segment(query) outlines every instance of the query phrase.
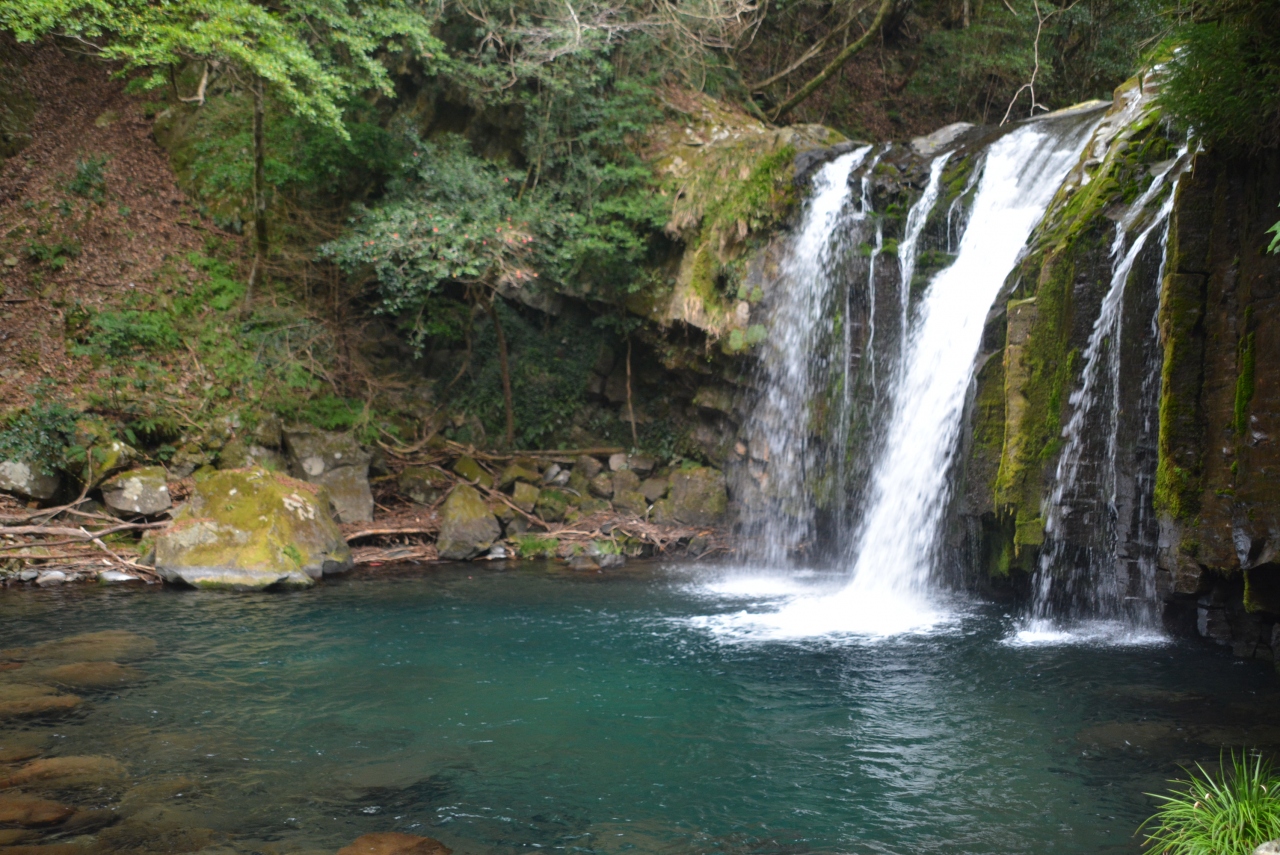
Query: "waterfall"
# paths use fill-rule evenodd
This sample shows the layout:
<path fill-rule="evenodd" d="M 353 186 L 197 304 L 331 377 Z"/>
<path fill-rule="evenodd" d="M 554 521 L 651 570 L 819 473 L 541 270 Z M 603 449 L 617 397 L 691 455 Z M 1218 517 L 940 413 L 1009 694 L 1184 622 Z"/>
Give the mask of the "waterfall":
<path fill-rule="evenodd" d="M 799 227 L 788 248 L 777 287 L 785 296 L 774 308 L 771 331 L 762 356 L 760 385 L 763 391 L 749 426 L 750 448 L 749 473 L 764 494 L 781 506 L 781 513 L 763 513 L 761 539 L 766 562 L 778 564 L 813 535 L 812 490 L 808 480 L 817 463 L 806 416 L 825 373 L 823 361 L 814 358 L 832 327 L 832 300 L 837 282 L 833 269 L 833 248 L 840 244 L 836 228 L 851 197 L 849 177 L 871 151 L 869 145 L 842 155 L 818 169 Z M 846 350 L 852 346 L 846 309 L 844 342 Z M 848 354 L 839 354 L 847 366 Z"/>
<path fill-rule="evenodd" d="M 774 636 L 804 636 L 827 633 L 892 634 L 931 627 L 944 617 L 928 594 L 935 546 L 949 496 L 949 475 L 958 440 L 964 405 L 987 314 L 1034 226 L 1039 222 L 1065 175 L 1076 162 L 1099 117 L 1094 113 L 1045 118 L 1019 127 L 997 140 L 987 151 L 970 217 L 953 264 L 936 275 L 911 317 L 901 361 L 888 390 L 888 428 L 875 449 L 866 507 L 850 550 L 851 578 L 841 591 L 828 596 L 796 599 L 772 613 L 738 616 Z M 945 163 L 935 161 L 930 169 L 932 190 L 916 204 L 922 212 L 907 219 L 913 224 L 925 220 L 938 195 L 935 180 Z"/>
<path fill-rule="evenodd" d="M 1082 356 L 1084 362 L 1078 386 L 1067 399 L 1072 413 L 1062 432 L 1064 443 L 1043 509 L 1046 542 L 1033 580 L 1034 599 L 1030 619 L 1020 634 L 1024 640 L 1059 637 L 1053 616 L 1072 622 L 1083 620 L 1119 623 L 1121 629 L 1148 631 L 1156 628 L 1158 616 L 1156 609 L 1154 543 L 1145 544 L 1144 555 L 1120 555 L 1118 496 L 1120 479 L 1117 455 L 1121 425 L 1121 348 L 1126 290 L 1153 233 L 1161 234 L 1161 260 L 1153 278 L 1143 284 L 1158 289 L 1166 261 L 1168 228 L 1179 179 L 1189 163 L 1187 146 L 1153 175 L 1150 185 L 1117 221 L 1110 251 L 1112 266 L 1110 281 Z M 1154 440 L 1159 349 L 1152 350 L 1137 369 L 1142 372 L 1140 433 Z M 1083 556 L 1073 555 L 1066 529 L 1073 514 L 1087 514 L 1091 532 L 1100 533 L 1102 548 L 1085 548 Z M 1137 529 L 1145 528 L 1153 484 L 1151 473 L 1138 473 Z M 1100 434 L 1106 443 L 1099 478 L 1085 478 L 1088 442 Z M 1163 193 L 1165 197 L 1153 217 L 1147 208 Z M 1154 310 L 1150 319 L 1152 343 L 1158 336 Z M 1127 570 L 1131 562 L 1137 573 Z"/>

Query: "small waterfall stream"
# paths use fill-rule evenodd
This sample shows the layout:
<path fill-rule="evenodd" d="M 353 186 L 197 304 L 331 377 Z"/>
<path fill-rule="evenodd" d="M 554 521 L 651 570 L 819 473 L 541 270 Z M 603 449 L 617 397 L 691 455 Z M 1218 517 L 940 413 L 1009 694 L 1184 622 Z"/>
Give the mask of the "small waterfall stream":
<path fill-rule="evenodd" d="M 904 300 L 902 355 L 886 389 L 888 421 L 883 440 L 874 450 L 867 494 L 846 559 L 852 571 L 848 583 L 834 595 L 796 599 L 773 613 L 739 616 L 775 636 L 803 636 L 836 632 L 884 635 L 929 628 L 944 616 L 928 590 L 939 529 L 949 497 L 949 475 L 958 440 L 964 404 L 987 313 L 1035 225 L 1039 222 L 1065 175 L 1076 162 L 1099 117 L 1091 113 L 1049 118 L 1027 124 L 1002 136 L 986 151 L 972 209 L 953 264 L 936 275 L 913 311 Z M 902 292 L 909 297 L 918 236 L 938 197 L 939 182 L 949 154 L 941 154 L 931 164 L 928 186 L 907 216 L 906 239 L 899 244 Z M 803 388 L 798 377 L 771 371 L 765 386 L 770 407 Z M 809 245 L 808 230 L 817 227 L 815 213 L 830 204 L 821 200 L 830 177 L 824 174 L 820 178 L 795 252 Z M 789 273 L 791 284 L 808 283 L 791 294 L 792 302 L 808 307 L 816 302 L 810 293 L 831 287 L 820 275 L 800 279 Z M 776 346 L 798 351 L 806 341 L 794 330 L 775 325 Z M 793 534 L 770 548 L 767 559 L 780 561 L 795 541 Z M 821 265 L 821 254 L 794 260 L 789 270 L 802 270 L 801 265 Z M 799 481 L 792 496 L 804 496 L 807 485 Z M 776 390 L 777 382 L 792 382 L 789 390 Z M 805 411 L 802 406 L 789 410 L 793 419 Z M 828 170 L 845 169 L 832 163 Z"/>
<path fill-rule="evenodd" d="M 759 483 L 762 491 L 781 505 L 781 513 L 764 513 L 759 538 L 765 561 L 772 565 L 780 564 L 813 535 L 813 513 L 810 484 L 816 465 L 816 451 L 803 421 L 825 375 L 826 363 L 813 358 L 832 327 L 831 305 L 837 283 L 832 266 L 833 247 L 840 245 L 836 227 L 852 195 L 848 178 L 871 150 L 868 145 L 842 155 L 820 168 L 813 181 L 813 188 L 781 272 L 780 286 L 786 289 L 788 298 L 780 303 L 774 313 L 772 330 L 761 359 L 761 398 L 749 426 L 755 469 L 750 473 Z M 844 350 L 852 346 L 845 322 Z M 829 356 L 827 360 L 848 360 L 848 353 Z"/>
<path fill-rule="evenodd" d="M 1169 223 L 1180 177 L 1189 165 L 1187 145 L 1155 173 L 1149 186 L 1117 220 L 1110 250 L 1112 268 L 1110 281 L 1082 356 L 1084 363 L 1078 386 L 1068 398 L 1072 413 L 1062 432 L 1064 443 L 1043 509 L 1046 541 L 1033 582 L 1034 594 L 1030 619 L 1020 634 L 1024 639 L 1058 636 L 1061 625 L 1088 621 L 1112 623 L 1123 632 L 1151 632 L 1159 627 L 1155 582 L 1154 543 L 1141 544 L 1141 554 L 1121 555 L 1118 448 L 1122 406 L 1121 349 L 1126 291 L 1132 287 L 1159 288 L 1165 266 Z M 1149 346 L 1140 366 L 1130 366 L 1143 376 L 1139 402 L 1143 420 L 1138 431 L 1149 440 L 1154 439 L 1159 369 L 1159 352 Z M 1075 555 L 1066 532 L 1073 515 L 1084 515 L 1101 544 Z M 1141 539 L 1154 489 L 1151 476 L 1137 473 L 1136 536 Z M 1140 278 L 1134 268 L 1156 234 L 1160 235 L 1160 261 L 1154 272 Z M 1103 453 L 1090 466 L 1087 445 L 1099 435 L 1104 438 Z M 1159 336 L 1154 312 L 1149 320 L 1152 342 Z M 1163 193 L 1164 199 L 1154 213 L 1149 208 Z"/>

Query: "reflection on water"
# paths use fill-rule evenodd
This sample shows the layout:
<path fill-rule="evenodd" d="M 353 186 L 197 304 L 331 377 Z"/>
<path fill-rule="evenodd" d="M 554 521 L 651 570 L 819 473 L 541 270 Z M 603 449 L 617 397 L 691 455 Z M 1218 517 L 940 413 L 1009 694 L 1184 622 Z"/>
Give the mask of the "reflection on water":
<path fill-rule="evenodd" d="M 549 849 L 607 853 L 1084 853 L 1140 851 L 1132 831 L 1151 809 L 1146 796 L 1186 763 L 1216 761 L 1220 744 L 1280 746 L 1279 694 L 1270 670 L 1191 643 L 1127 646 L 1019 642 L 1011 619 L 986 604 L 957 603 L 931 632 L 892 636 L 810 633 L 783 640 L 753 629 L 749 616 L 780 612 L 837 584 L 816 574 L 787 576 L 649 566 L 590 580 L 526 564 L 517 569 L 444 568 L 424 575 L 353 579 L 294 594 L 238 595 L 167 591 L 12 591 L 0 600 L 0 737 L 0 844 L 61 844 L 55 855 L 95 852 L 333 852 L 365 832 L 394 830 L 436 837 L 463 855 Z M 88 640 L 50 642 L 105 630 Z"/>

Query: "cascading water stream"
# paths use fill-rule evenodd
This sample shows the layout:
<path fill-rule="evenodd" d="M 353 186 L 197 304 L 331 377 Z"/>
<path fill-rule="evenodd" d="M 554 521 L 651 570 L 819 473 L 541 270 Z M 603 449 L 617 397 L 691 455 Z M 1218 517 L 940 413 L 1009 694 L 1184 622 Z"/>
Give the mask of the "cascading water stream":
<path fill-rule="evenodd" d="M 830 268 L 833 244 L 838 244 L 834 230 L 852 194 L 848 178 L 872 150 L 867 146 L 847 153 L 824 165 L 813 178 L 813 188 L 781 272 L 780 287 L 785 289 L 787 298 L 779 303 L 772 318 L 772 328 L 762 359 L 762 398 L 749 427 L 753 453 L 767 468 L 750 474 L 759 481 L 762 492 L 780 502 L 783 512 L 764 514 L 760 540 L 767 563 L 779 564 L 812 534 L 812 511 L 806 476 L 814 467 L 813 450 L 804 417 L 822 372 L 812 356 L 831 327 L 830 303 L 836 282 Z"/>
<path fill-rule="evenodd" d="M 934 159 L 931 164 L 929 178 L 923 194 L 909 211 L 902 240 L 899 245 L 901 322 L 900 327 L 900 366 L 905 365 L 908 344 L 910 293 L 917 257 L 918 242 L 938 197 L 942 171 L 952 155 L 948 152 Z"/>
<path fill-rule="evenodd" d="M 1031 617 L 1019 634 L 1024 640 L 1061 635 L 1056 618 L 1120 623 L 1123 630 L 1149 631 L 1156 628 L 1155 567 L 1152 555 L 1138 562 L 1140 579 L 1129 579 L 1115 550 L 1118 482 L 1117 450 L 1121 408 L 1121 339 L 1124 322 L 1124 298 L 1136 264 L 1154 233 L 1161 233 L 1161 260 L 1152 282 L 1157 288 L 1163 276 L 1169 224 L 1179 180 L 1188 163 L 1186 146 L 1154 177 L 1150 185 L 1117 222 L 1110 252 L 1112 263 L 1111 278 L 1083 354 L 1084 363 L 1078 388 L 1068 398 L 1073 413 L 1061 433 L 1065 441 L 1056 467 L 1053 486 L 1042 509 L 1046 540 L 1035 578 Z M 1102 556 L 1090 552 L 1083 566 L 1073 566 L 1063 531 L 1073 509 L 1090 500 L 1104 505 L 1110 546 Z M 1095 409 L 1109 390 L 1107 412 L 1100 414 L 1105 435 L 1104 484 L 1094 486 L 1082 480 L 1086 440 L 1096 426 Z M 1155 410 L 1154 367 L 1146 366 L 1141 398 L 1144 411 Z M 1161 205 L 1130 242 L 1130 234 L 1160 194 L 1166 194 Z M 1145 412 L 1144 433 L 1152 430 L 1151 412 Z M 1149 496 L 1137 504 L 1143 509 L 1149 501 Z"/>
<path fill-rule="evenodd" d="M 1092 113 L 1042 119 L 1012 131 L 995 142 L 987 152 L 970 219 L 954 263 L 935 276 L 914 315 L 901 364 L 890 391 L 889 427 L 872 469 L 869 498 L 851 557 L 853 569 L 849 583 L 834 595 L 796 599 L 773 613 L 728 616 L 727 621 L 750 625 L 776 638 L 837 632 L 882 635 L 927 629 L 944 617 L 927 590 L 939 528 L 949 497 L 948 477 L 957 444 L 964 404 L 987 313 L 1035 225 L 1039 222 L 1067 172 L 1077 160 L 1099 117 Z M 930 175 L 940 175 L 942 164 L 935 162 Z"/>

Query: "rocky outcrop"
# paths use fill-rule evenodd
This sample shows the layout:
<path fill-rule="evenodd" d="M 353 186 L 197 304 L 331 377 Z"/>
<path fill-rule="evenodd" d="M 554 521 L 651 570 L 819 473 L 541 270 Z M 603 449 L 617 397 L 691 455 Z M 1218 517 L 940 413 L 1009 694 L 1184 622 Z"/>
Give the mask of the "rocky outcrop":
<path fill-rule="evenodd" d="M 40 466 L 17 460 L 2 460 L 0 464 L 0 491 L 11 493 L 25 499 L 33 499 L 41 501 L 47 501 L 55 496 L 61 484 L 61 478 L 55 473 L 46 473 Z"/>
<path fill-rule="evenodd" d="M 709 526 L 723 523 L 728 509 L 728 501 L 724 474 L 708 467 L 698 467 L 687 470 L 679 470 L 672 474 L 670 481 L 671 504 L 670 511 L 675 520 L 691 525 Z"/>
<path fill-rule="evenodd" d="M 456 487 L 445 501 L 441 511 L 441 526 L 437 544 L 437 550 L 440 558 L 450 560 L 465 560 L 475 557 L 488 550 L 502 535 L 501 528 L 491 509 L 475 488 L 464 484 Z"/>
<path fill-rule="evenodd" d="M 149 516 L 160 513 L 170 508 L 172 503 L 166 482 L 167 472 L 159 466 L 131 470 L 111 478 L 104 482 L 101 489 L 104 504 L 117 514 Z"/>
<path fill-rule="evenodd" d="M 197 479 L 191 499 L 175 519 L 174 524 L 156 539 L 156 570 L 165 580 L 206 588 L 254 590 L 278 586 L 298 587 L 311 585 L 322 576 L 345 571 L 352 566 L 351 555 L 335 523 L 326 489 L 257 468 L 218 471 Z"/>
<path fill-rule="evenodd" d="M 368 480 L 368 470 L 371 457 L 349 434 L 328 432 L 305 426 L 287 428 L 283 432 L 283 438 L 289 461 L 290 472 L 293 476 L 325 487 L 338 513 L 339 521 L 346 523 L 371 521 L 373 513 L 373 499 Z"/>

